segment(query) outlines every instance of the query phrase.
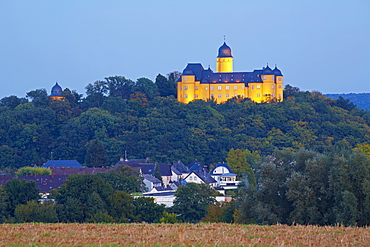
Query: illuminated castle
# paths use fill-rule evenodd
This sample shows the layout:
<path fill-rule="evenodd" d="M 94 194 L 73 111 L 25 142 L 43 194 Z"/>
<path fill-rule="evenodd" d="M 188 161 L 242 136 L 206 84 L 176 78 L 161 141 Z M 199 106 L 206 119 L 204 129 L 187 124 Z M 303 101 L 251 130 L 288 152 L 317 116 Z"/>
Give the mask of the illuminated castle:
<path fill-rule="evenodd" d="M 279 101 L 283 101 L 283 76 L 280 70 L 276 66 L 272 70 L 268 65 L 260 70 L 255 70 L 252 72 L 233 72 L 233 58 L 231 54 L 231 48 L 225 43 L 219 48 L 216 60 L 216 73 L 209 68 L 205 70 L 200 63 L 189 63 L 181 75 L 177 82 L 177 88 L 178 102 L 187 103 L 195 99 L 200 99 L 204 100 L 213 99 L 218 103 L 224 102 L 231 98 L 238 96 L 248 98 L 258 103 L 269 102 L 272 100 Z"/>

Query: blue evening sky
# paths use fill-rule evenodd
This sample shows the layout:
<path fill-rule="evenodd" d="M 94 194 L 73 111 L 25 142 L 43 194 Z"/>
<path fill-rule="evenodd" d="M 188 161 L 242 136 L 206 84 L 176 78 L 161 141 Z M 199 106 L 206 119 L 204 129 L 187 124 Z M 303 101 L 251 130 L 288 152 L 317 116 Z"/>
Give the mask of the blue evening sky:
<path fill-rule="evenodd" d="M 302 90 L 317 91 L 324 93 L 353 93 L 370 92 L 370 0 L 312 0 L 308 1 L 286 0 L 227 0 L 222 1 L 192 0 L 137 0 L 133 1 L 117 0 L 63 0 L 59 1 L 43 0 L 0 0 L 0 75 L 1 85 L 0 98 L 12 95 L 23 97 L 31 90 L 45 88 L 49 92 L 57 80 L 61 86 L 85 95 L 85 85 L 108 76 L 120 75 L 133 80 L 144 77 L 154 80 L 158 73 L 165 75 L 173 71 L 182 71 L 188 62 L 201 62 L 206 69 L 209 64 L 214 71 L 218 48 L 222 45 L 224 34 L 234 57 L 234 71 L 250 71 L 261 68 L 268 63 L 273 68 L 276 63 L 284 75 L 285 83 L 298 87 Z"/>

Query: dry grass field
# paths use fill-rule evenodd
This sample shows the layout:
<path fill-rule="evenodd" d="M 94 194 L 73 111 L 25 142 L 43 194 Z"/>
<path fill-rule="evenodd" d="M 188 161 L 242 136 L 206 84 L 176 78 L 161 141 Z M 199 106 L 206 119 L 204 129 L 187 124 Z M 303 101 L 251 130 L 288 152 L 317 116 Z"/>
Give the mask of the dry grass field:
<path fill-rule="evenodd" d="M 275 225 L 271 226 L 241 225 L 217 223 L 213 224 L 100 224 L 6 224 L 0 225 L 0 246 L 7 246 L 370 246 L 370 228 L 329 227 L 307 226 L 298 226 Z"/>

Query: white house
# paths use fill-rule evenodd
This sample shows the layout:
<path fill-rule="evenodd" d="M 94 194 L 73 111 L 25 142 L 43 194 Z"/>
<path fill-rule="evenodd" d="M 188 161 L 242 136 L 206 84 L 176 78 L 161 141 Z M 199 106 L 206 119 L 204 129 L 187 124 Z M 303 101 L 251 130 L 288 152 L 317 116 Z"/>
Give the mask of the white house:
<path fill-rule="evenodd" d="M 236 189 L 240 181 L 237 181 L 236 176 L 229 167 L 226 163 L 218 163 L 212 170 L 210 174 L 217 182 L 217 183 L 216 187 L 220 187 L 226 189 Z"/>

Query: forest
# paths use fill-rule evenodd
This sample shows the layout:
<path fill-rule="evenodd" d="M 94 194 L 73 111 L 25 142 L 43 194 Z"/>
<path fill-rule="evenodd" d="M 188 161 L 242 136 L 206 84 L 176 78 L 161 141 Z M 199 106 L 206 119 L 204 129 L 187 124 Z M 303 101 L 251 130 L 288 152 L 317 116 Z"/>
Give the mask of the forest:
<path fill-rule="evenodd" d="M 285 100 L 279 103 L 256 104 L 248 99 L 234 98 L 223 104 L 216 104 L 211 100 L 206 102 L 199 99 L 186 105 L 176 101 L 176 82 L 177 73 L 172 73 L 167 77 L 159 75 L 154 82 L 146 78 L 140 78 L 135 82 L 120 76 L 106 78 L 104 81 L 97 81 L 86 86 L 86 97 L 67 88 L 63 91 L 64 101 L 50 100 L 45 89 L 37 89 L 26 93 L 25 99 L 14 96 L 5 97 L 0 100 L 0 170 L 23 167 L 34 164 L 41 165 L 49 159 L 74 159 L 87 166 L 112 166 L 126 153 L 129 158 L 149 158 L 153 162 L 171 163 L 180 160 L 185 164 L 195 160 L 207 165 L 225 161 L 230 148 L 257 151 L 263 156 L 270 155 L 277 149 L 297 150 L 302 149 L 323 152 L 338 142 L 344 140 L 353 148 L 358 144 L 367 144 L 370 139 L 370 113 L 357 108 L 353 103 L 343 99 L 333 100 L 324 96 L 318 92 L 302 92 L 297 88 L 287 85 L 284 92 Z M 104 157 L 100 164 L 89 164 L 89 155 L 96 152 L 100 150 L 99 156 Z"/>
<path fill-rule="evenodd" d="M 234 201 L 224 204 L 214 204 L 214 194 L 205 187 L 192 185 L 179 188 L 174 207 L 170 209 L 159 208 L 154 211 L 161 212 L 149 220 L 142 220 L 141 204 L 158 207 L 150 203 L 138 201 L 128 194 L 134 191 L 130 188 L 115 188 L 108 182 L 118 178 L 112 173 L 111 178 L 98 175 L 71 178 L 64 187 L 53 193 L 58 205 L 30 205 L 37 197 L 30 195 L 30 200 L 20 201 L 9 198 L 8 202 L 1 200 L 0 207 L 7 208 L 5 218 L 22 221 L 30 220 L 23 213 L 33 207 L 35 211 L 55 212 L 50 221 L 68 222 L 70 218 L 78 222 L 150 222 L 169 221 L 196 222 L 201 221 L 270 224 L 306 224 L 329 225 L 339 224 L 364 226 L 370 223 L 370 164 L 369 160 L 370 114 L 342 97 L 336 100 L 325 97 L 319 92 L 304 92 L 287 84 L 284 90 L 284 101 L 257 104 L 245 98 L 235 97 L 222 104 L 217 104 L 212 100 L 207 101 L 197 100 L 185 105 L 176 101 L 176 79 L 179 73 L 172 73 L 166 76 L 158 75 L 154 82 L 146 78 L 133 81 L 122 76 L 109 77 L 86 86 L 86 97 L 70 89 L 65 89 L 63 93 L 65 100 L 61 101 L 49 99 L 46 89 L 38 89 L 28 92 L 24 99 L 13 96 L 5 97 L 0 100 L 0 171 L 11 173 L 24 166 L 39 165 L 50 159 L 76 159 L 87 167 L 112 166 L 126 153 L 129 158 L 147 158 L 156 163 L 172 163 L 179 160 L 186 164 L 196 160 L 210 167 L 219 162 L 226 161 L 230 164 L 237 164 L 240 158 L 246 169 L 240 169 L 237 175 L 245 181 L 233 195 Z M 182 195 L 197 194 L 197 201 L 203 202 L 189 218 L 184 212 L 189 209 L 181 201 Z M 74 198 L 71 191 L 79 189 L 79 180 L 89 179 L 91 184 L 101 184 L 87 189 L 81 198 Z M 19 189 L 18 182 L 14 181 L 0 189 L 1 194 L 12 197 L 11 190 Z M 67 212 L 73 215 L 68 218 L 57 218 L 65 214 L 57 212 Z M 130 211 L 113 205 L 128 205 Z M 49 206 L 54 210 L 38 209 Z M 81 205 L 73 208 L 78 211 L 71 211 L 72 205 Z M 125 173 L 116 176 L 132 176 Z M 243 158 L 234 153 L 239 152 Z M 131 212 L 128 216 L 123 212 Z"/>

